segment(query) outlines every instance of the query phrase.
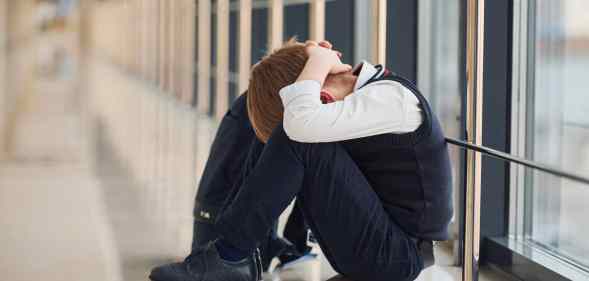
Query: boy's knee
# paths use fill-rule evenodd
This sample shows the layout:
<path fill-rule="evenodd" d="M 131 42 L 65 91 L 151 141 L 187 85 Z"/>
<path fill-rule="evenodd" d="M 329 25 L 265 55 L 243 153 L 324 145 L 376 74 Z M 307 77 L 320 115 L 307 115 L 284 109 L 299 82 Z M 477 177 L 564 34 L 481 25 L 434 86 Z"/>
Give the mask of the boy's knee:
<path fill-rule="evenodd" d="M 291 140 L 285 132 L 282 124 L 280 124 L 273 132 L 268 141 L 268 144 L 272 143 L 289 146 L 298 155 L 304 160 L 311 161 L 328 158 L 332 159 L 336 156 L 342 153 L 347 153 L 343 147 L 338 142 L 318 143 L 304 143 Z"/>

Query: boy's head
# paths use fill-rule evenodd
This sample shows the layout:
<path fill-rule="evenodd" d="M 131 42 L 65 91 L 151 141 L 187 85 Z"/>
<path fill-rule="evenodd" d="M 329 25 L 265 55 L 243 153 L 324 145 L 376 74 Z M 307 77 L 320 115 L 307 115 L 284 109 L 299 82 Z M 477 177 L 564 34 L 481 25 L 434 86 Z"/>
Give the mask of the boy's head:
<path fill-rule="evenodd" d="M 291 39 L 280 48 L 265 57 L 252 68 L 248 89 L 247 106 L 249 118 L 256 135 L 262 142 L 266 143 L 275 127 L 282 121 L 284 109 L 279 93 L 282 88 L 295 82 L 305 66 L 308 56 L 306 49 L 305 44 L 298 42 L 294 39 Z M 356 77 L 351 71 L 328 76 L 323 86 L 324 94 L 328 95 L 330 100 L 340 100 L 352 92 Z"/>
<path fill-rule="evenodd" d="M 304 44 L 300 43 L 293 39 L 291 39 L 280 48 L 265 57 L 253 67 L 250 78 L 247 97 L 247 106 L 249 118 L 256 135 L 259 139 L 265 143 L 276 126 L 282 121 L 284 109 L 279 94 L 280 89 L 295 82 L 304 67 L 308 57 Z"/>

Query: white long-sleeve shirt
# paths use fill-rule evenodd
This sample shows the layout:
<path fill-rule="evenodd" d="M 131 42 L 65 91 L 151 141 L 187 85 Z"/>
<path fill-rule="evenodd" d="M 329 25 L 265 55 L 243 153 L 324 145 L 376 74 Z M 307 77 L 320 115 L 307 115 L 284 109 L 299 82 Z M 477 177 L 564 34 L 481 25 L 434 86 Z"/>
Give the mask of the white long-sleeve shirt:
<path fill-rule="evenodd" d="M 311 143 L 340 141 L 389 133 L 405 133 L 415 131 L 422 122 L 421 110 L 419 106 L 419 101 L 411 91 L 396 81 L 385 80 L 374 82 L 361 88 L 373 75 L 382 75 L 373 65 L 364 62 L 356 68 L 361 68 L 352 94 L 346 96 L 344 100 L 326 104 L 322 103 L 320 99 L 321 86 L 318 81 L 310 80 L 299 81 L 281 89 L 280 94 L 284 107 L 284 117 L 283 124 L 286 134 L 294 141 Z"/>

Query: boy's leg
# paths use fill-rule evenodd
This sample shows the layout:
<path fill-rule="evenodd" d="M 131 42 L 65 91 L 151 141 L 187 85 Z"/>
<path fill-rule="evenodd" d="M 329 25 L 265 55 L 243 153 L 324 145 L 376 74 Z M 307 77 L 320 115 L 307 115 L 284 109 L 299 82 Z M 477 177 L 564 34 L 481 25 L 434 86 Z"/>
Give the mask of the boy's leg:
<path fill-rule="evenodd" d="M 309 232 L 301 208 L 300 200 L 296 200 L 294 206 L 285 226 L 283 236 L 295 245 L 298 252 L 302 254 L 309 252 L 311 249 L 308 245 L 308 238 Z"/>
<path fill-rule="evenodd" d="M 247 115 L 246 96 L 242 94 L 232 105 L 221 121 L 211 148 L 210 152 L 199 186 L 195 200 L 194 213 L 193 249 L 217 238 L 213 225 L 216 217 L 226 200 L 232 193 L 234 186 L 238 185 L 243 175 L 242 168 L 248 154 L 248 145 L 254 140 L 255 136 Z"/>
<path fill-rule="evenodd" d="M 319 144 L 301 144 L 289 140 L 282 128 L 278 128 L 271 137 L 262 154 L 255 169 L 245 181 L 233 203 L 219 217 L 217 228 L 223 240 L 244 251 L 252 251 L 280 214 L 297 195 L 308 222 L 332 265 L 341 273 L 357 280 L 413 280 L 422 268 L 421 260 L 417 253 L 416 244 L 389 217 L 383 208 L 381 202 L 363 175 L 343 147 L 337 143 Z"/>

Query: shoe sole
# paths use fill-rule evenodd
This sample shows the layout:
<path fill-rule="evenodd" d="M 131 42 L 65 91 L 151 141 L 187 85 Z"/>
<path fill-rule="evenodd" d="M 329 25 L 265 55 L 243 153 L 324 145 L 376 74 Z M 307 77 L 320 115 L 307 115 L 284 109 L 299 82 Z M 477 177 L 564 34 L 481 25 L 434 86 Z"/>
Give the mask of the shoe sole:
<path fill-rule="evenodd" d="M 287 270 L 297 265 L 298 264 L 303 263 L 309 261 L 316 260 L 317 258 L 317 254 L 315 254 L 309 253 L 295 260 L 288 262 L 284 264 L 279 264 L 274 270 L 274 272 L 282 271 L 283 270 Z"/>

